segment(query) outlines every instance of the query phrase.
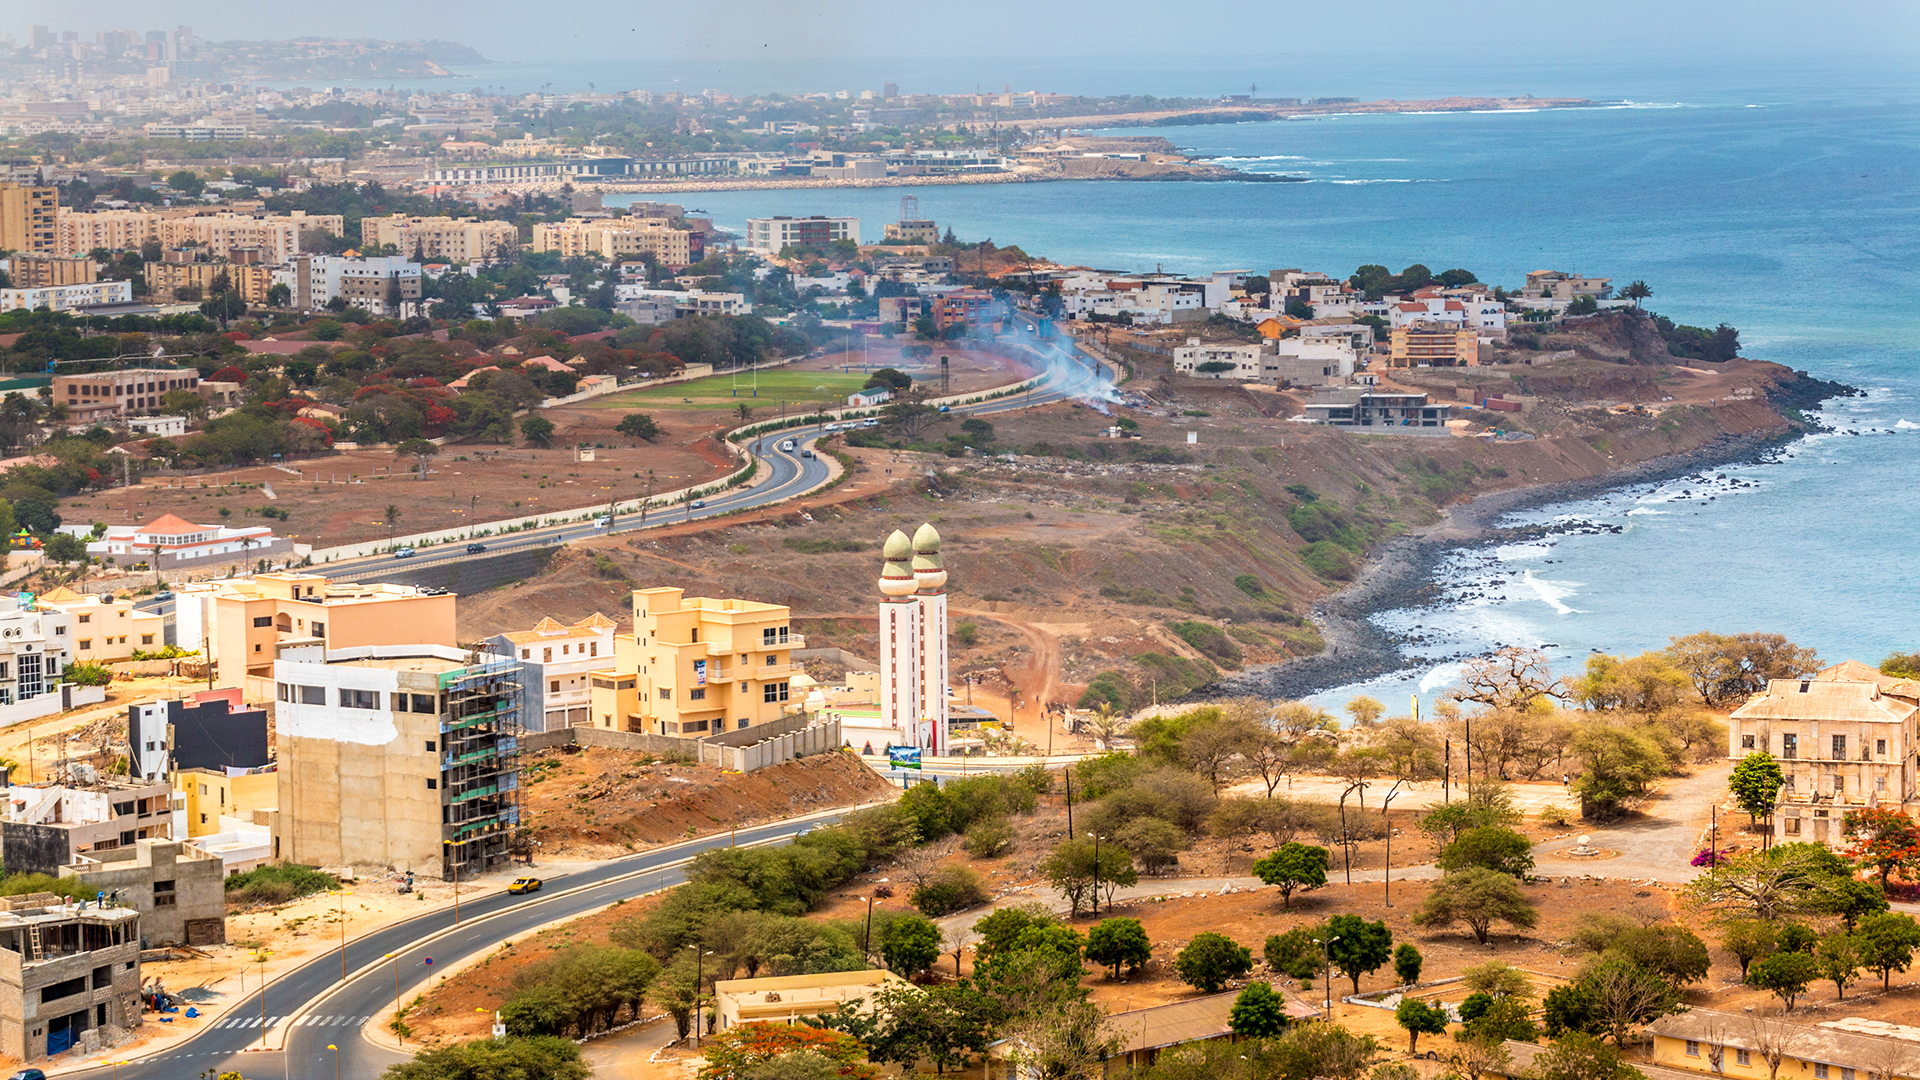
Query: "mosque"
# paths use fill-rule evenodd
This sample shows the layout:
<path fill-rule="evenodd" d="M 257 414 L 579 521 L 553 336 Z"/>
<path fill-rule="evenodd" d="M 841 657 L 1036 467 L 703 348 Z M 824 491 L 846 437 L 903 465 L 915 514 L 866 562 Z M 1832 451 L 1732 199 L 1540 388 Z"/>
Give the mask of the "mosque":
<path fill-rule="evenodd" d="M 949 751 L 948 646 L 947 574 L 940 555 L 941 537 L 930 523 L 923 523 L 911 538 L 896 529 L 883 547 L 884 565 L 877 585 L 885 598 L 879 604 L 881 726 L 901 733 L 900 744 L 917 746 L 927 756 L 945 756 Z"/>

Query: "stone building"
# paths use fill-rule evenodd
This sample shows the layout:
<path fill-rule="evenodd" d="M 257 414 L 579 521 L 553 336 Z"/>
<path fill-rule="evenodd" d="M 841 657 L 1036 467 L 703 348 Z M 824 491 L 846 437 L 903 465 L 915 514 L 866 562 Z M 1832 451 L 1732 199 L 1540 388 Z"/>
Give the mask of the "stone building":
<path fill-rule="evenodd" d="M 222 859 L 178 840 L 137 840 L 133 846 L 87 853 L 59 870 L 59 877 L 77 879 L 123 906 L 131 907 L 142 914 L 140 928 L 143 947 L 172 943 L 198 946 L 225 943 L 225 872 Z"/>
<path fill-rule="evenodd" d="M 31 1063 L 74 1048 L 91 1049 L 120 1041 L 126 1033 L 141 1026 L 140 914 L 132 908 L 74 904 L 51 894 L 42 893 L 0 898 L 0 1053 Z"/>

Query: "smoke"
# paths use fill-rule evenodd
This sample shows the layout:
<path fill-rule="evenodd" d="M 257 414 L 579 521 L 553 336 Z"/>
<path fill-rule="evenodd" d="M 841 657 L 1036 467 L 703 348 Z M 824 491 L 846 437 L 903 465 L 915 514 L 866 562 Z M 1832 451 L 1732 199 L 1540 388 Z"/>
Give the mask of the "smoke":
<path fill-rule="evenodd" d="M 1103 404 L 1120 402 L 1120 398 L 1105 368 L 1091 357 L 1054 338 L 1042 337 L 1028 346 L 1048 378 L 1047 387 L 1094 407 L 1104 414 L 1111 415 Z M 1039 323 L 1043 328 L 1050 327 L 1044 320 Z"/>

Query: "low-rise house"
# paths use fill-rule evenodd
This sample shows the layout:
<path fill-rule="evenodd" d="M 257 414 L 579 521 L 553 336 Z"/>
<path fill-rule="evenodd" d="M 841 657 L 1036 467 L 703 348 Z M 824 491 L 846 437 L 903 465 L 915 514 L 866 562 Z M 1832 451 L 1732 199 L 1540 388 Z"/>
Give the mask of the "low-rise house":
<path fill-rule="evenodd" d="M 1450 435 L 1451 405 L 1433 403 L 1429 394 L 1355 389 L 1317 391 L 1315 401 L 1305 406 L 1304 414 L 1311 421 L 1373 434 L 1411 434 Z"/>
<path fill-rule="evenodd" d="M 192 838 L 187 841 L 190 845 L 221 860 L 225 875 L 230 877 L 273 862 L 272 824 L 261 824 L 235 817 L 222 818 L 222 831 Z"/>
<path fill-rule="evenodd" d="M 73 650 L 72 617 L 60 610 L 40 610 L 23 604 L 20 597 L 0 595 L 0 727 L 64 710 L 72 693 L 62 689 L 61 674 L 74 661 Z"/>
<path fill-rule="evenodd" d="M 164 615 L 138 609 L 131 598 L 111 598 L 78 593 L 61 586 L 36 598 L 35 605 L 38 609 L 65 613 L 71 622 L 72 660 L 77 663 L 95 662 L 108 664 L 130 660 L 134 651 L 164 648 Z"/>
<path fill-rule="evenodd" d="M 142 1024 L 140 957 L 140 914 L 132 908 L 76 904 L 55 895 L 42 893 L 0 898 L 0 1053 L 25 1062 L 36 1062 L 74 1048 L 98 1049 L 107 1035 L 112 1043 Z"/>
<path fill-rule="evenodd" d="M 797 1023 L 802 1019 L 836 1011 L 849 1002 L 862 1001 L 868 1009 L 879 992 L 890 987 L 910 985 L 890 971 L 871 969 L 806 975 L 720 980 L 714 982 L 716 1030 L 724 1031 L 742 1023 L 765 1022 Z"/>
<path fill-rule="evenodd" d="M 612 619 L 598 612 L 570 626 L 545 617 L 532 630 L 499 634 L 486 642 L 491 651 L 509 656 L 519 665 L 523 691 L 522 722 L 527 731 L 549 731 L 575 726 L 592 726 L 590 672 L 607 664 L 614 655 L 614 633 L 618 626 Z"/>
<path fill-rule="evenodd" d="M 161 570 L 190 566 L 204 566 L 216 561 L 269 559 L 292 554 L 292 541 L 274 535 L 272 529 L 262 526 L 197 525 L 170 513 L 139 526 L 110 526 L 102 538 L 87 545 L 88 554 L 123 565 L 144 562 L 152 564 L 157 560 Z"/>
<path fill-rule="evenodd" d="M 634 632 L 614 637 L 614 663 L 591 674 L 592 717 L 595 727 L 695 738 L 753 727 L 781 719 L 792 696 L 788 678 L 799 669 L 790 650 L 806 648 L 803 636 L 791 633 L 789 607 L 733 598 L 685 597 L 683 589 L 660 587 L 633 592 Z"/>
<path fill-rule="evenodd" d="M 208 945 L 225 943 L 225 869 L 220 858 L 177 840 L 138 840 L 133 846 L 89 853 L 58 869 L 61 878 L 74 878 L 119 904 L 141 912 L 141 943 L 145 948 L 164 944 Z"/>
<path fill-rule="evenodd" d="M 279 807 L 277 766 L 262 766 L 247 771 L 230 773 L 224 769 L 199 767 L 178 769 L 172 774 L 173 789 L 174 837 L 193 840 L 231 830 L 233 818 L 249 823 L 258 813 L 270 813 Z"/>
<path fill-rule="evenodd" d="M 1238 996 L 1238 991 L 1209 995 L 1163 1005 L 1109 1014 L 1102 1024 L 1102 1033 L 1120 1040 L 1120 1045 L 1113 1057 L 1108 1059 L 1108 1073 L 1118 1072 L 1117 1065 L 1123 1063 L 1128 1074 L 1150 1066 L 1164 1050 L 1193 1043 L 1235 1038 L 1229 1023 L 1232 1005 Z M 1295 1022 L 1320 1016 L 1320 1010 L 1297 998 L 1283 987 L 1275 986 L 1276 990 L 1283 996 L 1288 1017 Z"/>
<path fill-rule="evenodd" d="M 1480 1074 L 1490 1080 L 1528 1080 L 1537 1075 L 1535 1064 L 1538 1057 L 1549 1050 L 1550 1046 L 1507 1039 L 1500 1048 L 1507 1058 L 1505 1066 L 1494 1068 Z M 1649 1080 L 1698 1080 L 1694 1074 L 1675 1069 L 1635 1062 L 1633 1067 Z"/>
<path fill-rule="evenodd" d="M 1520 292 L 1522 297 L 1567 301 L 1583 296 L 1604 299 L 1610 295 L 1611 289 L 1610 278 L 1583 277 L 1573 273 L 1541 270 L 1527 273 L 1527 282 Z"/>
<path fill-rule="evenodd" d="M 1920 1077 L 1920 1030 L 1861 1018 L 1845 1018 L 1814 1025 L 1791 1023 L 1781 1019 L 1695 1008 L 1656 1020 L 1645 1029 L 1652 1039 L 1652 1062 L 1667 1076 L 1655 1076 L 1644 1066 L 1651 1080 L 1691 1080 L 1710 1074 L 1718 1080 L 1772 1080 L 1777 1076 L 1806 1080 L 1864 1080 Z M 1777 1069 L 1767 1062 L 1769 1048 L 1780 1054 Z"/>
<path fill-rule="evenodd" d="M 319 643 L 332 650 L 379 645 L 433 644 L 455 646 L 455 595 L 424 593 L 411 585 L 338 583 L 322 575 L 288 571 L 177 588 L 177 637 L 183 642 L 205 644 L 224 686 L 241 686 L 247 676 L 266 679 L 280 649 Z M 264 688 L 252 695 L 263 701 Z"/>
<path fill-rule="evenodd" d="M 82 775 L 82 782 L 71 785 L 9 785 L 4 817 L 0 819 L 0 858 L 9 873 L 41 873 L 54 876 L 60 867 L 75 862 L 80 856 L 134 845 L 140 839 L 171 839 L 171 787 L 167 782 L 147 783 L 110 779 L 90 780 Z"/>
<path fill-rule="evenodd" d="M 1229 379 L 1240 381 L 1254 381 L 1262 376 L 1264 348 L 1259 344 L 1202 343 L 1200 338 L 1188 338 L 1186 345 L 1173 351 L 1173 368 L 1178 373 L 1198 378 Z"/>

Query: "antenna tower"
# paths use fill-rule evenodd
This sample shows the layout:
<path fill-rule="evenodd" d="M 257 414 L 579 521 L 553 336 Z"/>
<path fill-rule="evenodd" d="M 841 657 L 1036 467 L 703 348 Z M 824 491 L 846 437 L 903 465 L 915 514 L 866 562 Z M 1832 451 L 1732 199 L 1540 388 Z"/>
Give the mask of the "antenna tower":
<path fill-rule="evenodd" d="M 900 220 L 905 221 L 919 219 L 919 208 L 917 195 L 901 196 L 900 203 Z"/>

